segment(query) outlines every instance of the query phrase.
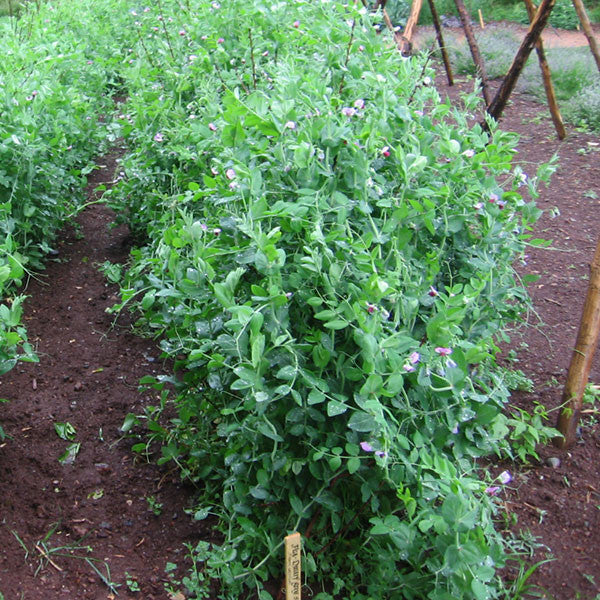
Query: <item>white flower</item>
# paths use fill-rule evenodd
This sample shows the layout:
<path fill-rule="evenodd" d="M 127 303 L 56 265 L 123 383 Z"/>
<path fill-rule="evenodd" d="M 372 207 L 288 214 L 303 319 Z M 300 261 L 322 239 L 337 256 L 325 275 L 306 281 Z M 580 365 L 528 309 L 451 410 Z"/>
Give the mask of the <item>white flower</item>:
<path fill-rule="evenodd" d="M 228 168 L 230 169 L 227 169 L 225 174 L 226 176 L 229 180 L 233 180 L 236 176 L 236 173 L 234 169 L 232 168 Z"/>
<path fill-rule="evenodd" d="M 462 153 L 465 157 L 470 158 L 474 156 L 475 154 L 474 150 L 472 149 L 468 149 Z"/>
<path fill-rule="evenodd" d="M 295 121 L 289 121 L 285 123 L 284 128 L 288 129 L 295 130 L 297 126 Z"/>

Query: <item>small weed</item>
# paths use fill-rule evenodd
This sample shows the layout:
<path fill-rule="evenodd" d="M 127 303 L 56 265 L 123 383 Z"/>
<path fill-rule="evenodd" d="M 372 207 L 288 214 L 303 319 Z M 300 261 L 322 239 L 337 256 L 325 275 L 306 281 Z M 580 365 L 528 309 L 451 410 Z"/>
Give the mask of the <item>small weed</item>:
<path fill-rule="evenodd" d="M 49 541 L 55 533 L 59 535 L 60 522 L 56 522 L 44 537 L 36 542 L 29 548 L 14 530 L 11 532 L 25 552 L 25 559 L 26 563 L 31 557 L 31 562 L 36 563 L 34 573 L 36 577 L 48 564 L 61 573 L 63 569 L 55 560 L 69 558 L 83 561 L 98 575 L 101 580 L 113 593 L 118 594 L 117 589 L 120 585 L 113 582 L 108 564 L 88 555 L 93 551 L 90 545 L 80 545 L 81 539 L 76 543 L 53 546 Z"/>
<path fill-rule="evenodd" d="M 160 516 L 162 512 L 163 504 L 157 501 L 157 499 L 153 496 L 147 496 L 146 499 L 149 508 L 155 516 Z"/>
<path fill-rule="evenodd" d="M 137 580 L 127 572 L 125 572 L 126 584 L 128 588 L 131 592 L 137 592 L 141 591 L 141 589 Z"/>

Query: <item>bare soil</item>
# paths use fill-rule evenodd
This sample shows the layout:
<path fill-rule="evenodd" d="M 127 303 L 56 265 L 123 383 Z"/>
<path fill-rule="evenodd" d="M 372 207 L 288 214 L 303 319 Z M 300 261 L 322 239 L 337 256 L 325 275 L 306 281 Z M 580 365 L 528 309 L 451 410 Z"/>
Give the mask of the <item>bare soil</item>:
<path fill-rule="evenodd" d="M 212 537 L 208 522 L 194 522 L 185 512 L 194 493 L 179 482 L 177 473 L 137 460 L 119 429 L 126 415 L 158 400 L 136 386 L 140 377 L 169 370 L 160 361 L 156 343 L 131 335 L 125 316 L 116 323 L 104 310 L 116 301 L 116 288 L 107 284 L 97 268 L 99 263 L 125 261 L 128 253 L 127 230 L 108 228 L 113 216 L 101 205 L 92 206 L 78 216 L 78 229 L 68 228 L 63 234 L 58 257 L 27 286 L 26 325 L 40 355 L 40 364 L 21 364 L 0 380 L 0 396 L 10 401 L 2 406 L 2 425 L 10 436 L 0 446 L 0 590 L 6 599 L 59 600 L 120 598 L 169 599 L 164 569 L 167 562 L 185 566 L 184 543 Z M 551 250 L 531 249 L 521 272 L 539 274 L 539 280 L 529 288 L 542 325 L 532 314 L 531 325 L 513 336 L 508 350 L 516 351 L 516 366 L 535 382 L 535 392 L 514 394 L 515 405 L 532 409 L 539 402 L 551 410 L 560 404 L 562 387 L 572 353 L 588 283 L 589 266 L 600 230 L 600 137 L 570 129 L 566 140 L 558 143 L 546 107 L 521 96 L 515 95 L 502 120 L 503 128 L 521 133 L 518 160 L 529 175 L 557 152 L 561 162 L 549 188 L 543 189 L 538 205 L 545 211 L 534 234 L 554 241 Z M 581 436 L 575 447 L 564 454 L 551 447 L 540 449 L 541 463 L 527 466 L 507 465 L 515 477 L 500 500 L 499 518 L 543 545 L 532 552 L 529 564 L 548 557 L 554 559 L 537 568 L 531 581 L 547 590 L 546 598 L 592 600 L 600 589 L 600 441 L 595 415 L 589 412 L 582 423 Z M 71 465 L 62 465 L 58 459 L 69 443 L 56 436 L 55 423 L 71 422 L 81 448 Z M 102 166 L 89 181 L 89 196 L 100 182 L 112 180 L 117 154 L 100 160 Z M 440 73 L 439 90 L 458 104 L 460 91 L 473 85 L 464 81 L 448 90 Z M 600 383 L 600 366 L 596 360 L 590 379 Z M 559 458 L 559 465 L 550 466 L 548 458 Z M 103 574 L 101 578 L 86 558 Z"/>

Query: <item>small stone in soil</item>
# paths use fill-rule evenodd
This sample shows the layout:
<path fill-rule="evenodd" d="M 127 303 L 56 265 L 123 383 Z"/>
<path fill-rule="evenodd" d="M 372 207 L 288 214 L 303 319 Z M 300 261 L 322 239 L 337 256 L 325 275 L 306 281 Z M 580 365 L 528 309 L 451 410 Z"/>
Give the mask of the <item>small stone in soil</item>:
<path fill-rule="evenodd" d="M 548 457 L 546 460 L 546 464 L 552 468 L 556 469 L 560 467 L 561 463 L 560 459 L 557 457 Z"/>

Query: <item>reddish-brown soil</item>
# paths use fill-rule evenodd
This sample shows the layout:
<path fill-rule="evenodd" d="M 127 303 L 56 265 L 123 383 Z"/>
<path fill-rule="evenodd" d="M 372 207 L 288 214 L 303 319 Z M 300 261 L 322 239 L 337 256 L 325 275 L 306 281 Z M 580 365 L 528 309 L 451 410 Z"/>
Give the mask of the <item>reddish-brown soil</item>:
<path fill-rule="evenodd" d="M 103 599 L 116 597 L 83 557 L 91 558 L 107 580 L 119 585 L 119 598 L 167 599 L 164 568 L 167 561 L 185 564 L 183 543 L 211 537 L 206 524 L 194 523 L 185 512 L 193 492 L 178 484 L 178 476 L 135 458 L 119 429 L 127 412 L 139 412 L 144 404 L 157 402 L 149 393 L 136 390 L 139 377 L 164 370 L 156 344 L 130 335 L 124 316 L 116 323 L 104 310 L 116 300 L 116 289 L 106 284 L 96 265 L 127 259 L 127 232 L 121 228 L 108 230 L 111 214 L 98 204 L 78 216 L 80 230 L 69 229 L 63 233 L 59 256 L 29 285 L 26 320 L 30 336 L 39 351 L 40 364 L 21 364 L 0 380 L 0 396 L 10 401 L 2 406 L 2 425 L 10 437 L 0 445 L 0 590 L 7 600 Z M 521 133 L 518 160 L 529 175 L 557 152 L 561 162 L 549 188 L 543 189 L 538 204 L 544 211 L 535 234 L 554 241 L 551 250 L 532 249 L 520 271 L 539 274 L 541 278 L 529 288 L 542 325 L 533 314 L 530 327 L 513 335 L 509 348 L 517 353 L 513 364 L 534 381 L 535 392 L 515 394 L 515 403 L 531 410 L 537 402 L 552 410 L 558 406 L 577 331 L 589 276 L 589 266 L 600 230 L 600 138 L 570 129 L 567 140 L 558 143 L 545 107 L 522 97 L 514 97 L 502 121 L 502 127 Z M 592 600 L 600 590 L 600 463 L 599 431 L 593 412 L 585 415 L 578 444 L 565 454 L 550 447 L 540 449 L 541 463 L 528 466 L 508 465 L 515 477 L 500 500 L 499 517 L 518 531 L 541 544 L 527 564 L 549 557 L 555 559 L 540 566 L 530 580 L 547 590 L 546 598 Z M 57 460 L 68 444 L 55 434 L 54 423 L 70 422 L 82 447 L 73 464 L 63 465 Z M 113 176 L 115 157 L 99 161 L 106 166 L 91 178 L 90 189 Z M 458 102 L 458 91 L 473 85 L 464 81 L 448 91 L 440 75 L 441 91 Z M 140 585 L 141 593 L 132 592 L 126 584 L 127 574 Z M 163 505 L 158 516 L 150 510 L 150 498 Z M 600 366 L 597 359 L 590 380 L 600 382 Z M 551 466 L 546 459 L 559 458 L 560 465 Z"/>

